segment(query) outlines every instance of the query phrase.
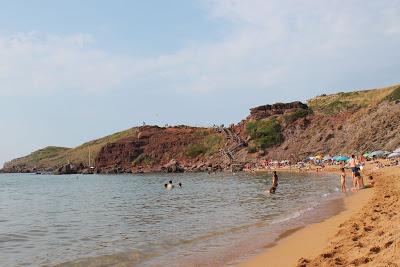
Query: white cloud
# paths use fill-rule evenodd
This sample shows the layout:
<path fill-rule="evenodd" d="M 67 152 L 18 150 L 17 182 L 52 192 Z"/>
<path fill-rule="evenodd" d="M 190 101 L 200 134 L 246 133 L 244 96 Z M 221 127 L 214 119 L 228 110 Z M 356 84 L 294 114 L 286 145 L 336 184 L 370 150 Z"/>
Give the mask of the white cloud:
<path fill-rule="evenodd" d="M 6 37 L 0 37 L 0 94 L 6 95 L 11 94 L 23 95 L 33 93 L 43 93 L 61 90 L 102 90 L 112 88 L 118 85 L 127 78 L 125 68 L 125 62 L 117 57 L 108 55 L 103 51 L 96 49 L 88 48 L 91 43 L 93 43 L 93 39 L 90 35 L 80 34 L 69 36 L 46 35 L 34 32 L 28 33 L 18 33 L 12 36 Z"/>
<path fill-rule="evenodd" d="M 229 24 L 230 28 L 219 42 L 190 45 L 175 53 L 139 59 L 128 56 L 123 58 L 95 48 L 97 44 L 91 35 L 80 34 L 69 36 L 46 35 L 35 33 L 22 33 L 9 37 L 0 37 L 0 94 L 22 94 L 63 90 L 84 90 L 89 91 L 110 90 L 122 86 L 129 88 L 148 88 L 178 91 L 208 92 L 215 90 L 267 90 L 289 88 L 294 85 L 299 89 L 315 86 L 336 85 L 336 81 L 356 73 L 368 76 L 375 73 L 377 68 L 392 69 L 398 66 L 398 52 L 391 49 L 400 46 L 400 3 L 395 0 L 367 1 L 329 1 L 306 0 L 302 1 L 230 0 L 206 0 L 205 3 L 211 19 L 218 23 L 222 21 Z"/>

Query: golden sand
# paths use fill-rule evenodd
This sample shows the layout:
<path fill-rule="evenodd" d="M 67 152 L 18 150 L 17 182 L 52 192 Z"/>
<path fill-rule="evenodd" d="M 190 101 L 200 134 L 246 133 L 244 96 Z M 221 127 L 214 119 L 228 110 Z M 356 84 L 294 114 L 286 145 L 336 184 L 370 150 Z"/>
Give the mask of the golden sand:
<path fill-rule="evenodd" d="M 386 167 L 385 168 L 368 172 L 373 176 L 376 183 L 374 188 L 362 190 L 344 199 L 345 207 L 344 211 L 320 223 L 312 224 L 280 239 L 275 246 L 239 265 L 241 267 L 252 267 L 317 266 L 400 266 L 400 167 Z"/>

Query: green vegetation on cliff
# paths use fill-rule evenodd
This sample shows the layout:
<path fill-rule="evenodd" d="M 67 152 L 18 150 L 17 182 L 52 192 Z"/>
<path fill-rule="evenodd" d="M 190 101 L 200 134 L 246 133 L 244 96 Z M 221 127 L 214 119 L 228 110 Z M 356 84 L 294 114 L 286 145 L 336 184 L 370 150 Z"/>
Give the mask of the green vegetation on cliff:
<path fill-rule="evenodd" d="M 207 155 L 205 156 L 211 155 L 217 152 L 219 152 L 218 151 L 222 144 L 223 140 L 222 136 L 214 134 L 210 134 L 205 131 L 203 131 L 204 138 L 203 138 L 202 142 L 195 144 L 189 144 L 186 148 L 185 155 L 189 157 L 194 158 L 201 155 Z"/>
<path fill-rule="evenodd" d="M 145 154 L 141 154 L 133 161 L 132 165 L 135 166 L 143 165 L 147 167 L 147 166 L 151 166 L 156 163 L 156 162 L 157 161 L 150 156 Z"/>
<path fill-rule="evenodd" d="M 279 144 L 283 141 L 282 128 L 277 119 L 275 118 L 271 118 L 269 119 L 253 121 L 248 122 L 246 129 L 247 134 L 250 136 L 251 140 L 248 150 L 250 153 L 255 152 L 255 149 L 265 149 L 272 146 Z"/>
<path fill-rule="evenodd" d="M 284 121 L 288 124 L 289 124 L 299 119 L 307 116 L 313 113 L 311 109 L 298 109 L 294 111 L 289 113 L 285 113 L 283 116 Z"/>
<path fill-rule="evenodd" d="M 69 148 L 52 146 L 50 146 L 36 151 L 30 154 L 31 160 L 36 163 L 37 163 L 43 160 L 50 160 L 58 157 L 62 154 L 70 150 Z"/>

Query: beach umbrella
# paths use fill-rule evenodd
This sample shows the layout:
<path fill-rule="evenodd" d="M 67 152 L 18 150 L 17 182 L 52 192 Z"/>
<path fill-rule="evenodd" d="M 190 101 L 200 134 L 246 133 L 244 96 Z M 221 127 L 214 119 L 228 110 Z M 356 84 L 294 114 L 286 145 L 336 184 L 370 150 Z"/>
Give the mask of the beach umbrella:
<path fill-rule="evenodd" d="M 388 151 L 384 151 L 384 156 L 387 156 L 393 152 Z"/>
<path fill-rule="evenodd" d="M 338 161 L 345 161 L 349 160 L 349 157 L 343 156 L 338 156 L 338 158 L 337 156 L 335 160 Z"/>
<path fill-rule="evenodd" d="M 368 157 L 372 158 L 373 157 L 381 157 L 385 155 L 385 151 L 379 150 L 378 151 L 374 151 L 369 154 Z"/>
<path fill-rule="evenodd" d="M 322 159 L 322 156 L 318 155 L 314 157 L 316 158 L 314 159 L 318 159 L 318 160 Z"/>
<path fill-rule="evenodd" d="M 389 158 L 393 158 L 400 157 L 400 152 L 394 152 L 390 154 L 386 157 Z"/>

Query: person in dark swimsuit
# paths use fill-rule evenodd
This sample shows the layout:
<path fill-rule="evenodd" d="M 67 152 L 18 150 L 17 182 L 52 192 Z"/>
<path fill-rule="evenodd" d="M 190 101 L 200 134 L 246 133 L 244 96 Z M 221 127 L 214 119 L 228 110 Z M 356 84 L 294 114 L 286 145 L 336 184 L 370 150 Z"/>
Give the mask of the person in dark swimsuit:
<path fill-rule="evenodd" d="M 272 182 L 272 186 L 269 191 L 269 192 L 273 194 L 275 193 L 278 186 L 278 177 L 276 171 L 274 171 L 273 174 Z"/>

